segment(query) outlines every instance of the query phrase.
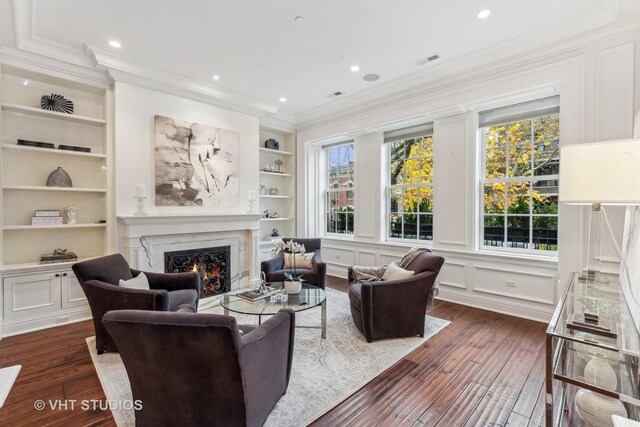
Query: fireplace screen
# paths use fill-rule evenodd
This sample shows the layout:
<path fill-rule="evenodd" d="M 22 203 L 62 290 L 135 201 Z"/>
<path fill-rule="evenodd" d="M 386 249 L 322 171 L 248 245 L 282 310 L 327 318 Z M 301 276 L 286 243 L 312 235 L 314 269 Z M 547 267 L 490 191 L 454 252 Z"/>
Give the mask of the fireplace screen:
<path fill-rule="evenodd" d="M 174 273 L 194 271 L 200 273 L 203 285 L 202 284 L 201 298 L 208 297 L 225 293 L 230 290 L 230 246 L 222 246 L 220 247 L 215 247 L 169 252 L 165 252 L 165 272 Z"/>

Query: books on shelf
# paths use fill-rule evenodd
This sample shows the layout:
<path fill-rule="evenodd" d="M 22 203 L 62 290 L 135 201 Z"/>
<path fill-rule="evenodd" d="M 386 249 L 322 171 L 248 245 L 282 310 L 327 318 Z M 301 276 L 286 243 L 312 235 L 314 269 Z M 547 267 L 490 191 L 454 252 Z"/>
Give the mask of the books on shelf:
<path fill-rule="evenodd" d="M 63 225 L 63 218 L 64 217 L 60 216 L 60 211 L 54 210 L 36 210 L 34 215 L 31 219 L 31 225 Z"/>
<path fill-rule="evenodd" d="M 66 262 L 77 261 L 78 259 L 77 255 L 73 252 L 67 252 L 59 253 L 55 252 L 50 254 L 42 254 L 40 258 L 40 264 L 47 264 L 61 262 Z"/>
<path fill-rule="evenodd" d="M 264 293 L 260 292 L 258 289 L 249 291 L 242 292 L 237 294 L 238 297 L 245 299 L 252 302 L 264 299 L 269 297 L 273 294 L 280 291 L 271 287 L 267 287 L 268 292 Z"/>
<path fill-rule="evenodd" d="M 34 141 L 19 139 L 17 141 L 17 145 L 42 148 L 55 149 L 55 144 L 46 142 Z"/>

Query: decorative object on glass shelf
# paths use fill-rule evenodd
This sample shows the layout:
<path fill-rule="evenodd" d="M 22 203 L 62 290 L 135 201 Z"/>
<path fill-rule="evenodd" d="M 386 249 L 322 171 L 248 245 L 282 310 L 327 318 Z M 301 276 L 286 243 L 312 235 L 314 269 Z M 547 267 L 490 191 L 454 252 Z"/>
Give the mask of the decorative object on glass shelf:
<path fill-rule="evenodd" d="M 279 192 L 277 188 L 273 187 L 269 189 L 269 195 L 276 196 L 274 195 L 278 195 Z"/>
<path fill-rule="evenodd" d="M 71 114 L 74 112 L 74 106 L 73 102 L 65 98 L 61 95 L 55 94 L 49 95 L 43 95 L 41 98 L 41 108 L 45 110 L 60 112 Z"/>
<path fill-rule="evenodd" d="M 59 167 L 50 174 L 47 179 L 46 186 L 51 187 L 72 187 L 72 180 L 68 173 L 61 167 Z"/>
<path fill-rule="evenodd" d="M 615 390 L 617 386 L 617 381 L 616 372 L 605 358 L 603 354 L 601 356 L 597 351 L 585 367 L 584 372 L 584 377 L 587 382 L 596 386 L 610 390 Z"/>
<path fill-rule="evenodd" d="M 273 228 L 272 231 L 271 236 L 274 237 L 279 237 L 279 230 L 277 228 Z"/>
<path fill-rule="evenodd" d="M 146 212 L 144 202 L 146 198 L 146 189 L 145 185 L 141 184 L 136 184 L 135 198 L 137 201 L 137 210 L 135 214 L 137 216 L 145 216 L 149 214 Z"/>
<path fill-rule="evenodd" d="M 282 173 L 282 171 L 281 169 L 284 164 L 284 161 L 280 159 L 276 159 L 274 163 L 277 167 L 278 168 L 277 172 Z"/>
<path fill-rule="evenodd" d="M 41 148 L 55 149 L 55 144 L 46 142 L 35 141 L 19 139 L 17 141 L 17 145 L 22 146 L 34 147 Z"/>
<path fill-rule="evenodd" d="M 587 260 L 587 272 L 583 280 L 587 283 L 606 283 L 606 277 L 601 274 L 601 240 L 602 229 L 606 227 L 620 256 L 603 204 L 631 205 L 640 203 L 640 187 L 635 184 L 640 181 L 640 139 L 612 141 L 569 145 L 560 148 L 560 172 L 559 181 L 563 183 L 559 188 L 559 202 L 567 204 L 591 205 L 590 229 L 588 237 Z"/>
<path fill-rule="evenodd" d="M 266 186 L 267 185 L 260 184 L 259 187 L 259 194 L 262 195 L 266 195 L 268 194 L 268 190 Z"/>
<path fill-rule="evenodd" d="M 306 251 L 303 244 L 290 240 L 286 242 L 282 240 L 275 241 L 275 247 L 273 251 L 274 255 L 282 251 L 285 251 L 285 256 L 289 255 L 294 260 L 288 272 L 284 272 L 285 279 L 284 283 L 285 289 L 288 294 L 296 294 L 300 292 L 302 288 L 302 281 L 304 280 L 301 275 L 296 277 L 292 272 L 296 270 L 295 266 L 296 260 L 296 254 L 300 254 L 304 255 Z"/>
<path fill-rule="evenodd" d="M 265 148 L 269 149 L 278 150 L 279 150 L 279 142 L 276 140 L 272 138 L 265 140 Z"/>
<path fill-rule="evenodd" d="M 575 408 L 578 415 L 589 427 L 614 427 L 610 416 L 617 415 L 627 417 L 627 412 L 625 407 L 619 400 L 582 388 L 576 392 L 575 399 Z"/>
<path fill-rule="evenodd" d="M 256 195 L 255 190 L 249 190 L 248 193 L 248 200 L 249 208 L 247 213 L 252 214 L 250 213 L 254 213 L 254 204 L 256 200 Z"/>
<path fill-rule="evenodd" d="M 275 218 L 279 218 L 279 214 L 276 210 L 276 212 L 270 213 L 268 214 L 268 218 L 274 219 Z"/>
<path fill-rule="evenodd" d="M 269 218 L 269 211 L 268 209 L 264 211 L 263 212 L 263 218 Z"/>
<path fill-rule="evenodd" d="M 65 212 L 66 224 L 68 225 L 72 225 L 77 224 L 76 216 L 77 212 L 77 208 L 72 206 L 68 206 L 70 207 L 65 207 L 64 212 Z"/>

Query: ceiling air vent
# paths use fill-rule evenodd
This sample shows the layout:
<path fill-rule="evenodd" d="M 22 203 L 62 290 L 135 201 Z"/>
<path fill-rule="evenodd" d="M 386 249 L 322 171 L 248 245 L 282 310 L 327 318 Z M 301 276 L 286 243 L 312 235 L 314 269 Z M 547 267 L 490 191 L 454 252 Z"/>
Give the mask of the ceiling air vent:
<path fill-rule="evenodd" d="M 327 95 L 327 97 L 331 98 L 336 97 L 343 95 L 344 95 L 344 92 L 340 91 L 336 91 Z"/>
<path fill-rule="evenodd" d="M 436 60 L 440 58 L 438 54 L 433 54 L 433 55 L 416 60 L 415 63 L 420 66 Z"/>

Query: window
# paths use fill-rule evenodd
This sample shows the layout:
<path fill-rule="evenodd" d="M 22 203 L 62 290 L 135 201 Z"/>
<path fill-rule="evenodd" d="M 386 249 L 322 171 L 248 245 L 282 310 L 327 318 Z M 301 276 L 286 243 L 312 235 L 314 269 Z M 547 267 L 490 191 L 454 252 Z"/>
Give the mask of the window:
<path fill-rule="evenodd" d="M 558 209 L 559 141 L 559 97 L 554 97 L 481 113 L 480 117 L 483 175 L 481 180 L 482 192 L 482 233 L 481 246 L 486 247 L 516 248 L 541 251 L 557 251 Z"/>
<path fill-rule="evenodd" d="M 433 150 L 434 144 L 431 124 L 408 128 L 386 133 L 384 138 L 387 143 L 388 159 L 387 215 L 388 221 L 388 238 L 420 240 L 433 240 Z"/>
<path fill-rule="evenodd" d="M 325 148 L 327 161 L 327 183 L 325 201 L 326 223 L 326 232 L 333 234 L 353 234 L 354 226 L 354 201 L 355 197 L 354 178 L 354 145 L 351 143 Z"/>

